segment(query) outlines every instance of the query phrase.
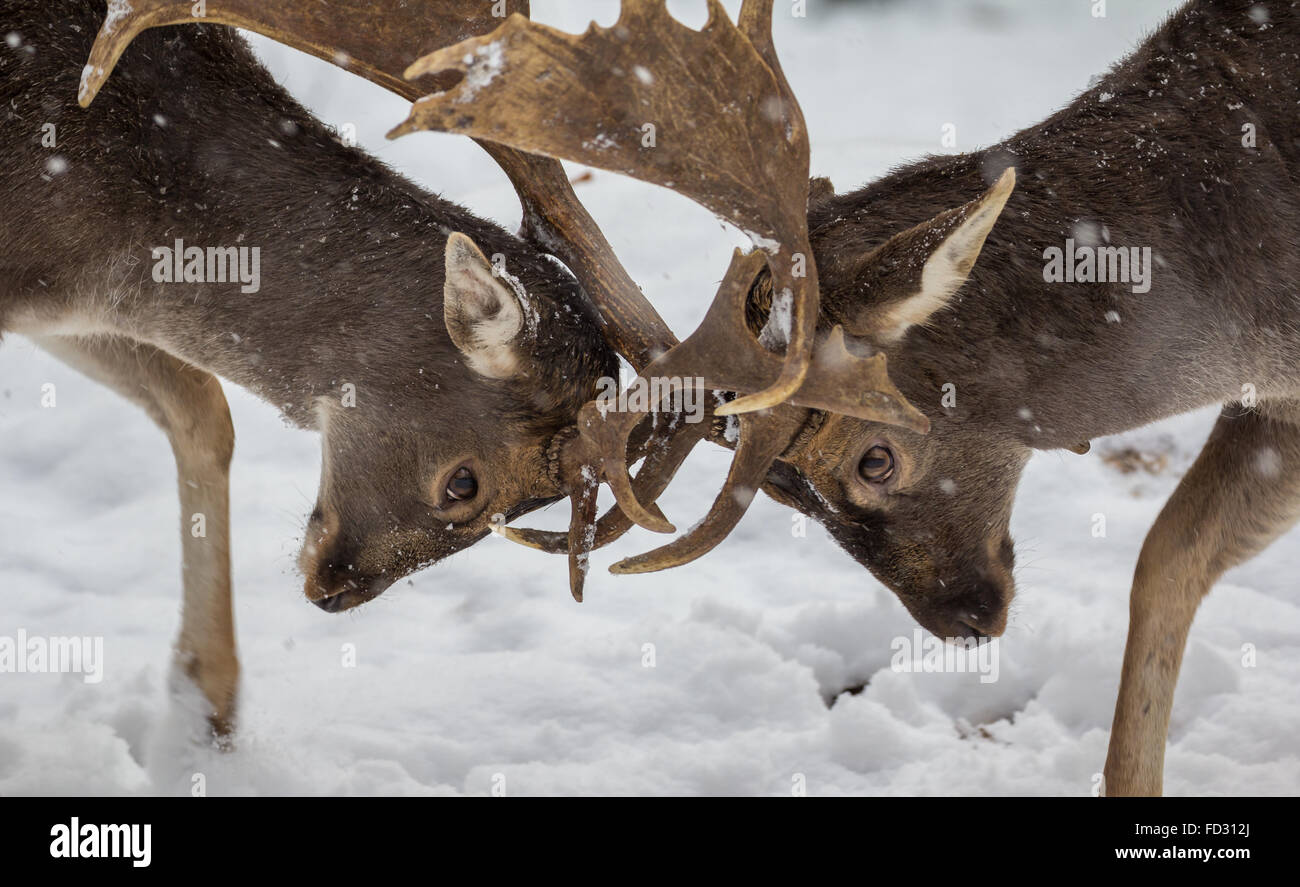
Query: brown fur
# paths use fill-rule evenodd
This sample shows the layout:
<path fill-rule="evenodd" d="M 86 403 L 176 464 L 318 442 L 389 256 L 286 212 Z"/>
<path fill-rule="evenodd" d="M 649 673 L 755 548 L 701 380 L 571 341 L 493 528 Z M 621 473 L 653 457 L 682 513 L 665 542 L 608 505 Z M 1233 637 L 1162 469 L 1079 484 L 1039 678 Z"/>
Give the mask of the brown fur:
<path fill-rule="evenodd" d="M 943 637 L 1001 633 L 1014 591 L 1010 512 L 1021 470 L 1034 450 L 1066 448 L 1192 409 L 1241 399 L 1244 383 L 1255 386 L 1261 409 L 1226 413 L 1196 467 L 1184 480 L 1148 539 L 1133 588 L 1133 616 L 1106 777 L 1110 794 L 1158 793 L 1169 707 L 1186 632 L 1197 603 L 1223 569 L 1253 553 L 1296 521 L 1300 463 L 1292 406 L 1300 394 L 1300 131 L 1300 12 L 1283 0 L 1196 0 L 1177 13 L 1132 55 L 1062 112 L 984 152 L 923 160 L 853 193 L 830 197 L 817 190 L 809 214 L 827 324 L 835 322 L 884 350 L 898 388 L 933 420 L 929 435 L 843 418 L 830 418 L 812 443 L 790 454 L 774 471 L 767 489 L 778 499 L 819 517 L 840 544 L 896 593 L 921 624 Z M 1017 169 L 1017 185 L 967 281 L 948 304 L 894 342 L 879 337 L 879 317 L 917 292 L 919 272 L 946 228 L 946 211 L 979 196 L 1008 165 Z M 1095 230 L 1112 245 L 1150 247 L 1155 258 L 1150 292 L 1139 294 L 1123 283 L 1046 283 L 1044 251 L 1082 230 Z M 900 476 L 888 488 L 864 483 L 857 471 L 864 452 L 876 444 L 891 447 L 901 463 Z M 1251 467 L 1265 450 L 1277 454 L 1280 477 L 1265 479 Z M 1242 146 L 1245 123 L 1256 126 L 1256 147 Z M 955 385 L 956 404 L 943 405 L 943 385 Z M 1260 6 L 1269 12 L 1267 28 L 1250 15 Z"/>

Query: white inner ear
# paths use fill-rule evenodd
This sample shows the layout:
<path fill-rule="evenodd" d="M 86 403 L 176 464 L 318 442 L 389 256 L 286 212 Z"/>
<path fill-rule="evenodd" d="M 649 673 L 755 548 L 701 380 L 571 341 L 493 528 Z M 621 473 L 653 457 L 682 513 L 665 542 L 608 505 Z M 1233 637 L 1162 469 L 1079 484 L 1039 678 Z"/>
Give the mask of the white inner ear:
<path fill-rule="evenodd" d="M 916 294 L 891 307 L 881 323 L 884 341 L 894 341 L 903 336 L 911 326 L 926 323 L 934 314 L 947 306 L 968 277 L 988 236 L 1013 190 L 1015 182 L 1014 168 L 1008 168 L 994 185 L 971 210 L 965 219 L 934 251 L 923 266 L 920 289 Z"/>
<path fill-rule="evenodd" d="M 515 342 L 524 324 L 523 308 L 513 290 L 493 274 L 492 266 L 470 238 L 454 232 L 448 240 L 446 249 L 444 295 L 444 319 L 450 337 L 473 371 L 491 378 L 509 378 L 517 373 L 519 361 Z"/>

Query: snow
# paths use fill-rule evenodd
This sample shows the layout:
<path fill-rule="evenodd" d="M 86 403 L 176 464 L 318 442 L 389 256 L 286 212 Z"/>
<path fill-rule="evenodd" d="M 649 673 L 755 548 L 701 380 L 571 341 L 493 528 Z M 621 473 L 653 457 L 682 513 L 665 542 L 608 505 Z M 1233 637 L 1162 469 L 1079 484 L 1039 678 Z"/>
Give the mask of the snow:
<path fill-rule="evenodd" d="M 756 232 L 747 230 L 743 233 L 750 239 L 754 246 L 767 252 L 773 254 L 779 253 L 781 248 L 779 241 L 764 236 Z"/>
<path fill-rule="evenodd" d="M 78 97 L 79 101 L 84 99 L 89 94 L 91 79 L 101 77 L 103 68 L 87 64 L 83 69 L 79 83 Z"/>
<path fill-rule="evenodd" d="M 463 62 L 467 67 L 463 84 L 454 101 L 458 104 L 472 102 L 480 90 L 492 83 L 504 68 L 504 49 L 498 40 L 477 48 L 475 52 L 464 57 Z"/>
<path fill-rule="evenodd" d="M 118 24 L 134 11 L 129 0 L 108 0 L 105 19 L 102 30 L 106 34 L 112 34 L 117 28 Z"/>
<path fill-rule="evenodd" d="M 1046 452 L 1030 461 L 1015 511 L 1019 592 L 991 684 L 979 674 L 892 671 L 897 638 L 913 639 L 915 624 L 897 601 L 811 523 L 801 536 L 791 513 L 760 496 L 731 538 L 709 556 L 668 574 L 610 577 L 606 565 L 666 540 L 643 530 L 594 556 L 583 605 L 569 599 L 564 559 L 527 550 L 495 535 L 346 615 L 325 614 L 304 600 L 293 564 L 317 487 L 320 447 L 315 435 L 285 428 L 272 408 L 228 387 L 239 440 L 232 474 L 234 576 L 242 670 L 241 730 L 235 750 L 223 754 L 198 743 L 198 701 L 184 685 L 169 693 L 168 648 L 177 628 L 180 588 L 174 470 L 167 442 L 138 410 L 13 337 L 0 350 L 0 549 L 1 635 L 103 637 L 103 681 L 88 685 L 80 675 L 0 675 L 0 795 L 187 793 L 200 772 L 209 794 L 485 794 L 503 783 L 506 794 L 674 793 L 784 795 L 805 784 L 808 794 L 1090 794 L 1104 759 L 1126 628 L 1128 586 L 1144 534 L 1209 431 L 1213 410 L 1095 443 L 1090 456 Z M 776 38 L 788 76 L 805 105 L 817 173 L 846 189 L 940 145 L 941 126 L 955 123 L 959 150 L 994 141 L 1059 107 L 1162 18 L 1171 3 L 1108 4 L 1109 18 L 1092 20 L 1087 3 L 910 1 L 889 9 L 811 3 L 807 20 L 778 16 Z M 1300 532 L 1293 532 L 1248 564 L 1227 574 L 1203 604 L 1191 634 L 1173 714 L 1165 780 L 1167 794 L 1294 794 L 1299 790 Z M 679 334 L 698 323 L 741 235 L 673 193 L 601 173 L 578 189 L 630 270 Z M 325 64 L 257 40 L 275 73 L 328 123 L 355 122 L 360 143 L 425 183 L 513 228 L 520 213 L 505 179 L 469 141 L 423 133 L 388 144 L 382 134 L 407 114 L 404 102 Z M 724 478 L 730 452 L 700 446 L 660 505 L 682 527 L 703 515 Z M 1121 474 L 1104 457 L 1125 446 L 1166 455 L 1162 472 Z M 586 26 L 571 4 L 533 2 L 539 19 L 575 32 Z M 562 502 L 531 523 L 565 528 L 569 506 Z M 599 2 L 598 21 L 612 23 L 618 5 Z M 57 407 L 40 406 L 47 382 L 57 390 Z M 1093 537 L 1093 515 L 1105 514 L 1106 536 Z M 1274 456 L 1258 453 L 1260 471 L 1274 470 Z M 355 645 L 356 667 L 345 667 L 345 645 Z"/>

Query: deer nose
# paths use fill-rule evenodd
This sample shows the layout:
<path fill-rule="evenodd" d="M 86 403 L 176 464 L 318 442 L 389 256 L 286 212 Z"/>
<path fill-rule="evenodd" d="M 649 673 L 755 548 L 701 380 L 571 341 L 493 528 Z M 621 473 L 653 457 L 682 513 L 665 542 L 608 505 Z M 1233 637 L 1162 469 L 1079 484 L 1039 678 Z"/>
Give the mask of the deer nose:
<path fill-rule="evenodd" d="M 392 581 L 385 577 L 365 575 L 354 568 L 355 552 L 348 546 L 336 546 L 331 550 L 322 551 L 319 546 L 312 546 L 304 550 L 301 564 L 305 576 L 304 593 L 309 600 L 324 611 L 332 613 L 342 612 L 374 598 L 390 585 Z"/>
<path fill-rule="evenodd" d="M 348 595 L 358 587 L 358 583 L 347 575 L 346 569 L 340 570 L 328 561 L 323 561 L 308 575 L 304 591 L 310 601 L 327 612 L 340 612 Z"/>
<path fill-rule="evenodd" d="M 312 601 L 315 605 L 326 612 L 332 613 L 341 611 L 346 608 L 344 606 L 350 592 L 346 590 L 324 595 L 316 598 Z"/>
<path fill-rule="evenodd" d="M 342 595 L 334 595 L 332 596 L 319 598 L 313 601 L 314 604 L 326 612 L 335 612 L 340 608 Z"/>
<path fill-rule="evenodd" d="M 966 585 L 962 591 L 944 604 L 943 609 L 960 637 L 973 637 L 977 639 L 1000 636 L 1005 630 L 1009 605 L 1013 594 L 1009 580 L 1004 582 L 991 578 L 980 578 Z"/>
<path fill-rule="evenodd" d="M 335 613 L 347 610 L 369 601 L 378 596 L 392 584 L 393 580 L 386 576 L 363 577 L 345 570 L 335 571 L 328 565 L 324 565 L 314 579 L 308 579 L 306 591 L 308 598 L 317 606 L 326 612 Z"/>
<path fill-rule="evenodd" d="M 957 624 L 968 632 L 966 636 L 981 640 L 987 638 L 1002 635 L 1003 628 L 995 627 L 978 618 L 978 614 L 969 614 L 957 619 Z"/>

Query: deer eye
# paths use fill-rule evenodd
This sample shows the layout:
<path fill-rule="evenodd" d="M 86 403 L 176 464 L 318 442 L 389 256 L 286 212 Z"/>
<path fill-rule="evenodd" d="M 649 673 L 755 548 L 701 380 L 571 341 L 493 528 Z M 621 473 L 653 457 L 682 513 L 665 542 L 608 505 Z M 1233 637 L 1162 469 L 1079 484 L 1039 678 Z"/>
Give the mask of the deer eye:
<path fill-rule="evenodd" d="M 880 484 L 889 480 L 895 472 L 895 457 L 891 450 L 883 446 L 872 446 L 863 456 L 858 467 L 859 475 L 868 483 Z"/>
<path fill-rule="evenodd" d="M 466 501 L 475 497 L 478 490 L 476 478 L 470 468 L 463 466 L 456 470 L 448 481 L 445 491 L 447 497 L 454 501 Z"/>

